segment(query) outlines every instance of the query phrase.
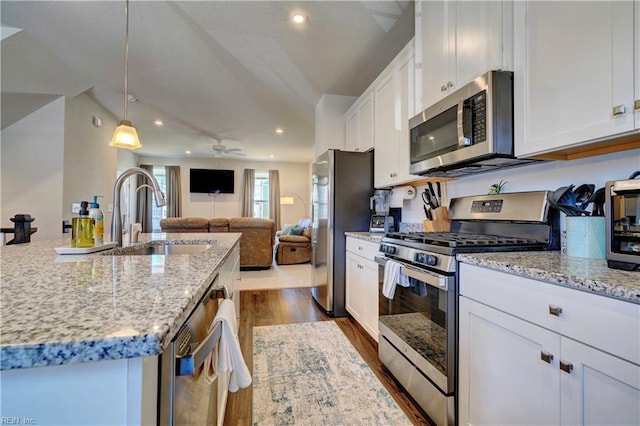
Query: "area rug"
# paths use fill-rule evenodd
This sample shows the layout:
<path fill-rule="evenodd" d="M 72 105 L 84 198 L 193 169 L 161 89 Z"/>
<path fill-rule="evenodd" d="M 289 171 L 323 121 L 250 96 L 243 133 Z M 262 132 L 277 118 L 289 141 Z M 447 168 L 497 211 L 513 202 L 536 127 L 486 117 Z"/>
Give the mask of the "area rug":
<path fill-rule="evenodd" d="M 253 327 L 253 425 L 410 425 L 409 420 L 336 324 L 331 321 L 272 326 Z"/>

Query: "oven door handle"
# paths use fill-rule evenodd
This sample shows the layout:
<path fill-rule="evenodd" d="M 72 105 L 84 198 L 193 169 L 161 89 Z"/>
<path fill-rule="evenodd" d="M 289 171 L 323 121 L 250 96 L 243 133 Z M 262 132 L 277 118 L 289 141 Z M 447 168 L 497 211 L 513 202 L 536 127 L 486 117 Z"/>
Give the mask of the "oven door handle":
<path fill-rule="evenodd" d="M 448 285 L 449 277 L 430 273 L 410 266 L 404 263 L 400 262 L 403 267 L 404 274 L 409 277 L 425 283 L 430 286 L 447 291 L 448 289 Z M 384 267 L 389 259 L 381 256 L 375 256 L 375 262 Z"/>

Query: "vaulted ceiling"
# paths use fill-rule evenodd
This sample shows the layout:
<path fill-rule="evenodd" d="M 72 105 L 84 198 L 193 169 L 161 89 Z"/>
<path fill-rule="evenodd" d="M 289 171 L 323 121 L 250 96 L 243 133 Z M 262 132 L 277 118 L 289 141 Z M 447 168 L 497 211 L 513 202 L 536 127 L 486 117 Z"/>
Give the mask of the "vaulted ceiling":
<path fill-rule="evenodd" d="M 190 149 L 192 156 L 214 156 L 212 148 L 218 138 L 226 148 L 241 148 L 248 160 L 309 161 L 313 157 L 314 109 L 323 93 L 358 97 L 414 35 L 414 4 L 409 1 L 132 1 L 129 6 L 129 92 L 138 99 L 130 103 L 128 117 L 138 129 L 143 146 L 136 154 L 181 157 Z M 71 97 L 86 93 L 120 119 L 123 115 L 125 1 L 1 1 L 0 8 L 2 31 L 2 127 L 9 125 L 60 94 Z M 289 18 L 296 10 L 308 16 L 307 24 L 296 26 Z M 162 120 L 162 127 L 153 124 L 155 120 Z M 276 128 L 283 128 L 283 134 L 276 134 Z"/>

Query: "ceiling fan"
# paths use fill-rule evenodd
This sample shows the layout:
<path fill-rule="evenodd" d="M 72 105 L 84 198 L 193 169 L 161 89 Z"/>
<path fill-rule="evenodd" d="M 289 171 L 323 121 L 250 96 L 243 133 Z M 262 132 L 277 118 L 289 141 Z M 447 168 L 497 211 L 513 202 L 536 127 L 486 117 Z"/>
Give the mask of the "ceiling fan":
<path fill-rule="evenodd" d="M 228 148 L 222 144 L 222 139 L 216 139 L 217 143 L 212 146 L 212 150 L 214 154 L 214 157 L 221 157 L 222 155 L 226 155 L 245 156 L 246 154 L 241 152 L 241 148 Z"/>

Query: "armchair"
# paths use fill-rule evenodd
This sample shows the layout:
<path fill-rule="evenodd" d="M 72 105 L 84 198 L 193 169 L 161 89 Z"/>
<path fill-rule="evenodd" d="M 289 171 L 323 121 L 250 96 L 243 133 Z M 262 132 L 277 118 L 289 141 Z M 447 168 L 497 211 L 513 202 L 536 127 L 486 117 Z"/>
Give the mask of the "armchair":
<path fill-rule="evenodd" d="M 311 241 L 311 222 L 309 218 L 302 218 L 293 229 L 302 229 L 301 234 L 297 235 L 296 234 L 286 233 L 287 227 L 277 235 L 276 262 L 279 265 L 284 265 L 306 263 L 311 261 L 312 252 Z"/>

